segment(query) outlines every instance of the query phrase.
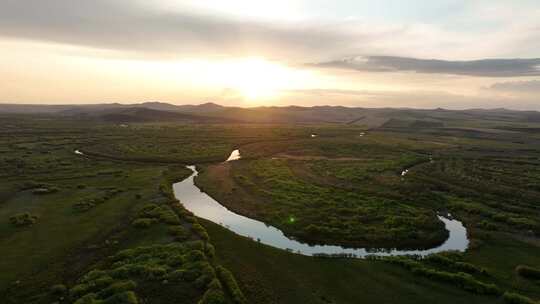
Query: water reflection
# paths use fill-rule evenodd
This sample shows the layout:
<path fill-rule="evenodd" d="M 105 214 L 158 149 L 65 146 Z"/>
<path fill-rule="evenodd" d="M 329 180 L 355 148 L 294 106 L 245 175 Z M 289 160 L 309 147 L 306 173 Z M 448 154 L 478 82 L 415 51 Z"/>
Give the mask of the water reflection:
<path fill-rule="evenodd" d="M 232 152 L 229 157 L 226 161 L 227 162 L 237 160 L 241 158 L 240 151 L 237 149 L 233 151 Z"/>

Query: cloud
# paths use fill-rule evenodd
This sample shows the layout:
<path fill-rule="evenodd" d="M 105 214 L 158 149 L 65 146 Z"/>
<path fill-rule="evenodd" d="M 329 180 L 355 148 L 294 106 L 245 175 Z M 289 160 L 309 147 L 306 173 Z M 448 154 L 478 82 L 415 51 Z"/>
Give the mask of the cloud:
<path fill-rule="evenodd" d="M 252 55 L 285 58 L 312 54 L 316 59 L 318 54 L 335 55 L 350 51 L 352 36 L 336 27 L 313 24 L 289 24 L 273 23 L 208 14 L 186 10 L 164 10 L 152 5 L 153 1 L 127 0 L 103 0 L 83 1 L 61 0 L 2 0 L 0 4 L 0 36 L 62 43 L 106 49 L 144 52 L 150 55 L 207 56 L 235 56 Z M 353 38 L 364 41 L 362 35 L 357 33 Z"/>
<path fill-rule="evenodd" d="M 328 61 L 333 59 L 360 54 L 393 55 L 422 58 L 442 56 L 453 59 L 474 58 L 521 57 L 540 52 L 540 29 L 537 22 L 539 14 L 529 9 L 520 8 L 520 18 L 504 18 L 499 21 L 502 25 L 491 31 L 461 30 L 441 24 L 410 21 L 405 24 L 394 20 L 375 20 L 360 16 L 349 20 L 320 18 L 297 21 L 283 21 L 280 15 L 272 15 L 273 19 L 247 17 L 240 14 L 222 14 L 210 8 L 214 5 L 201 5 L 207 9 L 195 9 L 184 1 L 156 0 L 100 0 L 84 1 L 62 0 L 0 0 L 0 37 L 19 38 L 129 52 L 151 57 L 259 56 L 291 63 L 320 62 L 327 65 L 351 66 L 352 61 Z M 368 57 L 377 66 L 368 68 L 376 71 L 389 69 L 377 61 L 388 61 L 388 57 Z M 390 69 L 407 68 L 407 63 L 393 62 Z M 476 20 L 480 14 L 474 10 L 466 19 Z M 484 68 L 481 73 L 497 74 Z M 443 68 L 451 72 L 462 74 L 448 67 Z M 366 68 L 354 63 L 353 68 Z M 474 73 L 477 68 L 462 73 Z"/>
<path fill-rule="evenodd" d="M 360 56 L 347 59 L 308 64 L 310 66 L 322 68 L 335 68 L 346 69 L 369 72 L 407 72 L 460 75 L 488 77 L 507 77 L 540 76 L 540 58 L 522 59 L 489 59 L 465 61 L 453 61 L 430 59 L 421 59 L 404 57 L 384 56 Z"/>
<path fill-rule="evenodd" d="M 518 81 L 502 82 L 496 83 L 490 86 L 489 89 L 497 91 L 508 92 L 532 93 L 540 93 L 540 80 L 531 80 L 529 81 Z"/>

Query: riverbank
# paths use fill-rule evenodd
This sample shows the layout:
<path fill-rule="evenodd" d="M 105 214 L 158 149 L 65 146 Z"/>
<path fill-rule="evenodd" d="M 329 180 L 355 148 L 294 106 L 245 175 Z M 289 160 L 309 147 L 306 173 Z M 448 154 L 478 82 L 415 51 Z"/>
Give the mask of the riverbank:
<path fill-rule="evenodd" d="M 487 304 L 498 303 L 495 298 L 478 296 L 442 283 L 435 282 L 426 278 L 419 277 L 401 268 L 379 261 L 356 259 L 330 259 L 304 256 L 291 253 L 262 244 L 236 234 L 221 226 L 200 218 L 201 224 L 206 228 L 216 249 L 216 259 L 233 272 L 250 303 L 268 304 L 273 303 L 287 304 L 306 303 L 358 303 L 359 298 L 364 303 L 400 303 L 404 304 L 429 303 L 451 304 L 456 303 L 470 303 Z"/>

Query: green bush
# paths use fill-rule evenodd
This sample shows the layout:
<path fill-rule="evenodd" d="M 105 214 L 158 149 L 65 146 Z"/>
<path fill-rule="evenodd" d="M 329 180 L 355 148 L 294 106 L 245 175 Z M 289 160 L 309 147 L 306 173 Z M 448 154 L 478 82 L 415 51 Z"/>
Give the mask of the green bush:
<path fill-rule="evenodd" d="M 521 276 L 528 279 L 540 279 L 540 269 L 524 265 L 520 265 L 516 267 L 516 272 Z"/>
<path fill-rule="evenodd" d="M 89 293 L 80 298 L 76 301 L 75 300 L 74 304 L 100 304 L 103 302 L 101 301 L 96 300 L 96 295 L 92 293 Z"/>
<path fill-rule="evenodd" d="M 91 270 L 91 271 L 84 275 L 80 280 L 80 282 L 85 283 L 96 280 L 97 279 L 101 277 L 106 275 L 106 272 L 101 270 Z"/>
<path fill-rule="evenodd" d="M 126 292 L 119 293 L 112 296 L 106 299 L 103 303 L 104 304 L 138 304 L 139 302 L 134 292 L 132 291 L 124 291 Z"/>
<path fill-rule="evenodd" d="M 178 225 L 180 224 L 180 220 L 177 214 L 168 206 L 162 206 L 160 212 L 160 220 L 165 223 L 169 225 Z"/>
<path fill-rule="evenodd" d="M 37 221 L 38 217 L 29 213 L 20 213 L 14 215 L 9 218 L 11 224 L 17 227 L 20 227 L 32 225 Z"/>
<path fill-rule="evenodd" d="M 59 191 L 59 189 L 55 187 L 52 187 L 48 188 L 37 188 L 32 191 L 33 194 L 38 195 L 42 195 L 55 193 Z"/>
<path fill-rule="evenodd" d="M 239 287 L 234 277 L 230 271 L 225 268 L 221 266 L 217 266 L 216 269 L 218 277 L 225 286 L 226 290 L 231 294 L 233 301 L 237 304 L 244 304 L 248 302 Z"/>
<path fill-rule="evenodd" d="M 75 211 L 80 212 L 84 212 L 89 210 L 95 207 L 95 204 L 89 201 L 84 201 L 76 203 L 72 206 Z"/>
<path fill-rule="evenodd" d="M 143 208 L 139 211 L 139 215 L 140 217 L 153 218 L 159 218 L 160 216 L 160 208 L 158 205 L 154 204 L 146 204 L 146 205 L 142 207 Z"/>
<path fill-rule="evenodd" d="M 168 231 L 169 234 L 175 237 L 175 239 L 179 240 L 183 240 L 187 239 L 189 235 L 185 228 L 179 225 L 175 225 L 173 226 L 169 226 Z"/>
<path fill-rule="evenodd" d="M 204 241 L 209 241 L 209 236 L 205 228 L 203 227 L 198 223 L 194 223 L 192 226 L 192 230 Z"/>
<path fill-rule="evenodd" d="M 503 299 L 505 303 L 512 304 L 536 304 L 538 303 L 529 298 L 516 293 L 506 292 L 505 292 L 503 296 Z"/>
<path fill-rule="evenodd" d="M 149 227 L 153 224 L 157 222 L 157 220 L 156 219 L 148 218 L 141 218 L 134 220 L 132 223 L 133 226 L 140 229 L 144 229 Z"/>
<path fill-rule="evenodd" d="M 97 294 L 99 298 L 107 298 L 113 296 L 113 295 L 121 293 L 135 289 L 137 285 L 134 281 L 128 280 L 129 281 L 125 281 L 115 282 L 108 287 L 102 290 Z"/>
<path fill-rule="evenodd" d="M 221 284 L 218 279 L 214 279 L 208 284 L 208 288 L 207 290 L 204 294 L 202 298 L 198 303 L 199 304 L 222 304 L 227 303 L 222 288 Z"/>
<path fill-rule="evenodd" d="M 180 225 L 180 220 L 177 214 L 168 206 L 161 206 L 154 204 L 146 204 L 139 212 L 139 218 L 149 218 L 158 219 L 163 222 L 169 225 Z"/>
<path fill-rule="evenodd" d="M 495 295 L 500 294 L 500 291 L 496 285 L 482 282 L 477 280 L 471 275 L 463 272 L 453 273 L 427 268 L 417 261 L 411 260 L 410 258 L 398 257 L 387 257 L 382 260 L 403 266 L 415 274 L 441 281 L 451 283 L 465 290 L 478 294 L 491 294 Z M 435 258 L 435 260 L 448 262 L 443 258 L 443 259 Z"/>
<path fill-rule="evenodd" d="M 183 256 L 179 254 L 175 254 L 170 256 L 167 258 L 166 264 L 171 267 L 178 267 L 184 264 L 185 262 L 185 260 Z"/>
<path fill-rule="evenodd" d="M 69 295 L 73 298 L 78 298 L 86 294 L 88 293 L 86 292 L 90 289 L 89 285 L 85 284 L 80 284 L 73 286 L 69 291 Z"/>
<path fill-rule="evenodd" d="M 186 256 L 186 261 L 191 262 L 196 262 L 205 260 L 205 257 L 202 251 L 198 250 L 191 250 Z"/>
<path fill-rule="evenodd" d="M 208 243 L 206 243 L 205 250 L 206 251 L 204 251 L 207 257 L 211 259 L 212 258 L 215 256 L 215 248 L 212 244 Z"/>
<path fill-rule="evenodd" d="M 441 254 L 433 254 L 426 257 L 425 260 L 430 263 L 447 267 L 459 271 L 472 274 L 478 273 L 481 274 L 487 274 L 486 270 L 482 268 L 469 263 L 461 262 L 456 261 Z"/>
<path fill-rule="evenodd" d="M 65 285 L 61 284 L 55 284 L 57 285 L 53 285 L 50 289 L 51 293 L 55 294 L 56 295 L 62 295 L 66 293 L 67 291 L 67 287 Z"/>

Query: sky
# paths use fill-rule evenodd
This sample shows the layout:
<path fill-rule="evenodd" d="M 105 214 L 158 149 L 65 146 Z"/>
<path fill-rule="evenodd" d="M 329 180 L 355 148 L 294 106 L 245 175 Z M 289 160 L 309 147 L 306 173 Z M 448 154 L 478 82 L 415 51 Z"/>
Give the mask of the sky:
<path fill-rule="evenodd" d="M 260 1 L 256 0 L 96 0 L 90 1 L 58 0 L 0 0 L 0 103 L 59 104 L 162 101 L 177 104 L 195 104 L 209 102 L 235 106 L 314 105 L 338 105 L 362 107 L 467 108 L 504 108 L 540 111 L 540 2 L 536 0 L 289 0 Z"/>

